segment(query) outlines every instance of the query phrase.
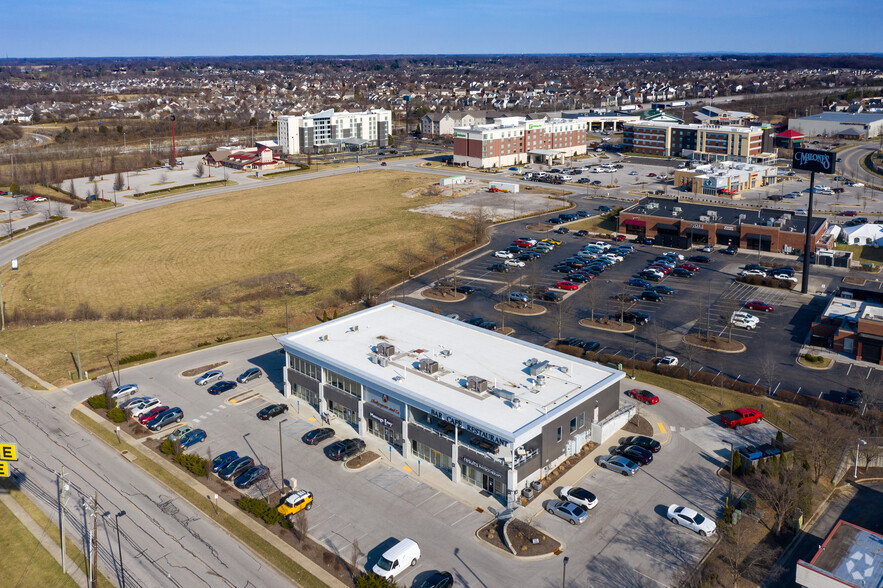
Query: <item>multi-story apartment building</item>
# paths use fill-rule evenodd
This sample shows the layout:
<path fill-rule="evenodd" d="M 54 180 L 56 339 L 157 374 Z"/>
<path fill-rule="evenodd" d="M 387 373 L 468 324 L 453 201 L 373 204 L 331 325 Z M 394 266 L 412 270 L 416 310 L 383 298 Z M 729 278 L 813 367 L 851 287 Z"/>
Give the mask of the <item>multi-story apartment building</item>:
<path fill-rule="evenodd" d="M 386 146 L 388 137 L 392 132 L 392 112 L 385 109 L 373 109 L 363 112 L 335 112 L 332 108 L 313 114 L 306 114 L 302 116 L 279 116 L 277 122 L 278 144 L 283 154 L 312 153 L 319 151 L 339 149 L 349 146 Z"/>
<path fill-rule="evenodd" d="M 764 129 L 757 127 L 748 127 L 684 124 L 665 122 L 646 121 L 624 125 L 623 151 L 660 156 L 691 156 L 702 159 L 713 159 L 720 157 L 739 161 L 754 162 L 765 159 L 762 154 Z"/>
<path fill-rule="evenodd" d="M 508 117 L 499 119 L 495 124 L 458 128 L 454 130 L 454 163 L 476 168 L 501 167 L 529 163 L 549 163 L 562 160 L 566 157 L 586 153 L 586 121 L 577 118 L 571 119 L 556 118 L 552 119 L 530 120 L 524 117 Z"/>

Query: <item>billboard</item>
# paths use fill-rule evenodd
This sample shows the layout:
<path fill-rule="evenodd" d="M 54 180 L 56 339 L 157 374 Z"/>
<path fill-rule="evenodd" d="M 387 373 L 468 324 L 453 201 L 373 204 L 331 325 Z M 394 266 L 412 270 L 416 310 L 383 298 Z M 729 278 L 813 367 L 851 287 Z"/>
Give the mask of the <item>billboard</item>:
<path fill-rule="evenodd" d="M 799 148 L 795 148 L 793 153 L 792 168 L 807 171 L 831 174 L 835 172 L 836 152 Z"/>

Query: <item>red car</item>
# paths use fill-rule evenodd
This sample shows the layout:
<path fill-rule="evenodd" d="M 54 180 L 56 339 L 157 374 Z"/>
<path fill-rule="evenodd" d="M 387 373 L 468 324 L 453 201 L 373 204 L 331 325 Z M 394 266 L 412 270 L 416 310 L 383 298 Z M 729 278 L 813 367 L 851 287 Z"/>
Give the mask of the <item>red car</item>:
<path fill-rule="evenodd" d="M 534 246 L 534 243 L 522 240 L 517 240 L 516 239 L 515 244 L 516 245 L 523 248 L 530 248 Z"/>
<path fill-rule="evenodd" d="M 683 263 L 676 266 L 677 267 L 684 269 L 686 269 L 693 272 L 698 272 L 701 268 L 698 266 L 694 264 L 690 263 Z"/>
<path fill-rule="evenodd" d="M 654 269 L 659 271 L 666 275 L 668 275 L 672 270 L 673 269 L 669 267 L 664 265 L 658 264 L 653 264 L 649 266 L 650 269 Z"/>
<path fill-rule="evenodd" d="M 613 240 L 617 242 L 620 242 L 625 240 L 626 238 L 626 236 L 620 234 L 613 237 Z"/>
<path fill-rule="evenodd" d="M 649 172 L 648 177 L 656 177 L 658 176 L 654 173 L 650 173 Z"/>
<path fill-rule="evenodd" d="M 757 300 L 746 302 L 744 306 L 749 309 L 762 311 L 767 312 L 774 312 L 774 307 L 761 301 Z"/>
<path fill-rule="evenodd" d="M 633 398 L 646 404 L 657 404 L 659 401 L 659 397 L 647 390 L 635 389 L 631 389 L 625 393 Z"/>
<path fill-rule="evenodd" d="M 159 406 L 152 409 L 138 418 L 140 424 L 144 424 L 160 413 L 168 410 L 169 406 Z"/>
<path fill-rule="evenodd" d="M 848 210 L 846 211 L 841 212 L 842 217 L 843 216 L 848 216 L 852 217 L 858 215 L 858 212 L 854 210 Z"/>
<path fill-rule="evenodd" d="M 572 291 L 578 290 L 578 286 L 572 282 L 566 281 L 556 281 L 556 287 L 560 289 L 567 290 L 574 290 Z"/>

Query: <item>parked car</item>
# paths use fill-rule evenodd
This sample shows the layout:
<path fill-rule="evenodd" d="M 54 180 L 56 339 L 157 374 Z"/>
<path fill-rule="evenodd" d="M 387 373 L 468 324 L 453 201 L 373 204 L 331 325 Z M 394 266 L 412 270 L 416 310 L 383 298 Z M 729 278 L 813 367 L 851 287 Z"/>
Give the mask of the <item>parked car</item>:
<path fill-rule="evenodd" d="M 559 500 L 551 503 L 547 508 L 547 512 L 565 520 L 572 525 L 583 524 L 587 519 L 587 511 L 580 506 L 567 500 Z"/>
<path fill-rule="evenodd" d="M 316 445 L 323 441 L 334 437 L 335 433 L 334 429 L 330 428 L 321 428 L 317 429 L 314 429 L 306 433 L 302 438 L 303 442 L 309 445 Z"/>
<path fill-rule="evenodd" d="M 506 266 L 522 268 L 525 267 L 525 262 L 520 260 L 514 259 L 507 259 L 504 263 Z"/>
<path fill-rule="evenodd" d="M 281 403 L 270 405 L 260 410 L 256 416 L 261 420 L 269 420 L 286 412 L 289 408 L 287 404 Z"/>
<path fill-rule="evenodd" d="M 220 381 L 213 385 L 208 388 L 208 393 L 212 395 L 218 395 L 233 389 L 237 387 L 237 383 L 233 381 Z"/>
<path fill-rule="evenodd" d="M 132 419 L 136 419 L 157 406 L 161 406 L 161 401 L 155 397 L 146 397 L 139 402 L 128 405 L 127 410 L 130 410 Z"/>
<path fill-rule="evenodd" d="M 734 428 L 763 420 L 763 415 L 759 410 L 747 408 L 738 408 L 733 410 L 720 412 L 720 417 L 722 425 L 729 428 Z"/>
<path fill-rule="evenodd" d="M 243 384 L 259 378 L 264 374 L 259 368 L 254 367 L 248 369 L 238 376 L 236 380 L 238 383 Z"/>
<path fill-rule="evenodd" d="M 600 467 L 621 473 L 623 475 L 628 476 L 635 475 L 640 467 L 637 464 L 625 457 L 618 455 L 605 455 L 600 457 L 599 462 Z"/>
<path fill-rule="evenodd" d="M 672 275 L 677 277 L 690 278 L 694 277 L 695 273 L 683 268 L 676 268 L 672 271 Z"/>
<path fill-rule="evenodd" d="M 673 356 L 668 355 L 659 359 L 656 363 L 657 366 L 669 367 L 673 367 L 678 365 L 678 358 Z"/>
<path fill-rule="evenodd" d="M 189 425 L 183 425 L 174 430 L 167 438 L 171 442 L 173 443 L 179 440 L 187 433 L 194 429 Z"/>
<path fill-rule="evenodd" d="M 113 399 L 118 401 L 123 398 L 125 398 L 134 394 L 137 394 L 139 389 L 137 384 L 125 384 L 117 387 L 112 391 L 111 396 Z"/>
<path fill-rule="evenodd" d="M 652 286 L 652 290 L 660 294 L 667 295 L 673 295 L 677 291 L 670 287 L 663 285 L 656 285 Z"/>
<path fill-rule="evenodd" d="M 460 285 L 455 288 L 455 292 L 469 295 L 475 293 L 475 288 L 471 286 L 465 285 Z"/>
<path fill-rule="evenodd" d="M 254 466 L 254 460 L 249 456 L 242 456 L 231 461 L 217 472 L 221 479 L 228 480 L 238 476 L 250 468 Z"/>
<path fill-rule="evenodd" d="M 249 468 L 235 479 L 234 484 L 237 488 L 246 489 L 261 480 L 269 476 L 269 468 L 264 465 L 259 465 Z"/>
<path fill-rule="evenodd" d="M 287 496 L 283 502 L 276 510 L 284 516 L 291 516 L 302 510 L 308 511 L 312 509 L 314 498 L 313 493 L 302 489 L 293 492 Z"/>
<path fill-rule="evenodd" d="M 498 258 L 507 259 L 511 259 L 514 255 L 514 254 L 508 251 L 504 250 L 502 250 L 494 252 L 493 256 Z"/>
<path fill-rule="evenodd" d="M 505 265 L 501 263 L 495 263 L 488 268 L 492 271 L 504 273 L 509 271 L 509 268 Z"/>
<path fill-rule="evenodd" d="M 694 510 L 673 503 L 668 509 L 667 516 L 671 522 L 688 528 L 698 533 L 703 536 L 713 535 L 717 529 L 715 523 Z"/>
<path fill-rule="evenodd" d="M 752 276 L 766 277 L 766 272 L 761 270 L 755 270 L 743 270 L 739 275 L 745 277 Z"/>
<path fill-rule="evenodd" d="M 366 446 L 365 441 L 354 438 L 345 440 L 338 441 L 329 446 L 327 450 L 327 454 L 330 459 L 337 461 L 342 461 L 358 454 L 365 450 Z"/>
<path fill-rule="evenodd" d="M 653 461 L 652 453 L 648 450 L 635 445 L 621 445 L 613 450 L 615 454 L 623 456 L 636 463 L 643 465 L 647 465 Z"/>
<path fill-rule="evenodd" d="M 436 571 L 422 583 L 419 588 L 450 588 L 454 586 L 453 576 L 450 572 L 444 571 Z"/>
<path fill-rule="evenodd" d="M 421 556 L 421 552 L 417 543 L 411 539 L 405 538 L 400 541 L 386 551 L 374 566 L 372 572 L 386 579 L 391 580 L 404 571 L 409 566 L 415 566 L 417 561 Z"/>
<path fill-rule="evenodd" d="M 217 473 L 239 457 L 237 452 L 232 450 L 223 453 L 212 460 L 212 472 Z"/>
<path fill-rule="evenodd" d="M 181 447 L 184 448 L 188 447 L 202 441 L 206 439 L 207 435 L 205 430 L 201 429 L 194 429 L 182 436 L 180 443 Z"/>
<path fill-rule="evenodd" d="M 557 281 L 556 284 L 556 288 L 573 291 L 578 290 L 578 286 L 570 281 Z"/>
<path fill-rule="evenodd" d="M 134 408 L 141 403 L 145 401 L 150 400 L 150 397 L 142 396 L 140 397 L 131 397 L 126 399 L 117 405 L 118 407 L 124 410 L 126 410 L 131 407 Z"/>
<path fill-rule="evenodd" d="M 660 442 L 648 436 L 634 435 L 636 436 L 629 436 L 622 441 L 622 444 L 627 445 L 631 445 L 643 448 L 654 453 L 660 452 L 661 446 Z"/>
<path fill-rule="evenodd" d="M 652 271 L 644 270 L 638 273 L 639 277 L 644 280 L 648 280 L 652 282 L 660 281 L 663 277 L 661 272 Z"/>
<path fill-rule="evenodd" d="M 178 407 L 174 407 L 157 415 L 151 420 L 144 424 L 152 431 L 157 431 L 170 424 L 175 423 L 179 423 L 183 418 L 183 411 Z"/>
<path fill-rule="evenodd" d="M 629 396 L 639 401 L 650 405 L 657 404 L 659 400 L 658 396 L 647 390 L 641 389 L 630 389 L 625 393 Z"/>
<path fill-rule="evenodd" d="M 736 250 L 732 247 L 728 247 L 720 250 L 720 253 L 727 255 L 734 255 L 736 254 Z"/>
<path fill-rule="evenodd" d="M 710 263 L 711 259 L 707 256 L 703 255 L 694 255 L 689 258 L 690 262 L 703 263 Z"/>
<path fill-rule="evenodd" d="M 563 297 L 559 293 L 549 290 L 545 290 L 541 295 L 542 300 L 556 302 L 562 301 Z"/>
<path fill-rule="evenodd" d="M 169 409 L 169 407 L 161 404 L 157 404 L 150 408 L 145 412 L 141 413 L 137 418 L 139 423 L 144 424 L 151 420 L 156 416 L 165 411 Z"/>
<path fill-rule="evenodd" d="M 642 299 L 646 301 L 661 302 L 664 300 L 664 297 L 660 294 L 652 290 L 645 290 L 640 295 Z"/>
<path fill-rule="evenodd" d="M 639 278 L 630 278 L 627 283 L 629 286 L 633 286 L 640 287 L 646 289 L 652 287 L 652 284 L 646 280 Z"/>
<path fill-rule="evenodd" d="M 617 312 L 614 316 L 616 320 L 621 320 L 624 322 L 634 323 L 637 325 L 643 325 L 649 323 L 649 316 L 643 313 L 636 311 L 627 311 L 623 313 Z"/>
<path fill-rule="evenodd" d="M 196 384 L 201 386 L 206 385 L 211 382 L 220 380 L 223 376 L 223 371 L 219 370 L 209 370 L 195 380 Z"/>
<path fill-rule="evenodd" d="M 745 308 L 767 312 L 772 312 L 775 310 L 773 306 L 759 300 L 753 300 L 745 303 Z"/>
<path fill-rule="evenodd" d="M 561 499 L 575 504 L 587 511 L 593 509 L 598 503 L 598 499 L 592 492 L 580 487 L 565 486 L 561 488 L 559 495 Z"/>

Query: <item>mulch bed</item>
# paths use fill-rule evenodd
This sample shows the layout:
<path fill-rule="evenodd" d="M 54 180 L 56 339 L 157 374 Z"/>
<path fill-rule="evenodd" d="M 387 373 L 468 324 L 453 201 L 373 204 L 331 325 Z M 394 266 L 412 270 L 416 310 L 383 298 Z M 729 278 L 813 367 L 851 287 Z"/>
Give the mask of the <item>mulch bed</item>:
<path fill-rule="evenodd" d="M 579 453 L 569 457 L 552 471 L 545 477 L 539 480 L 542 484 L 542 490 L 535 492 L 534 497 L 529 500 L 522 495 L 521 497 L 522 505 L 527 505 L 538 497 L 543 490 L 556 483 L 559 478 L 591 453 L 599 444 L 590 442 L 585 445 Z"/>
<path fill-rule="evenodd" d="M 551 225 L 545 224 L 534 224 L 532 225 L 527 225 L 526 229 L 539 232 L 544 233 L 552 231 L 555 227 Z"/>
<path fill-rule="evenodd" d="M 606 319 L 597 318 L 593 321 L 589 318 L 584 318 L 579 321 L 579 325 L 589 328 L 596 328 L 615 332 L 630 333 L 634 330 L 634 326 L 628 323 L 623 323 Z"/>
<path fill-rule="evenodd" d="M 725 339 L 717 337 L 701 337 L 693 334 L 684 336 L 685 343 L 692 345 L 714 350 L 736 352 L 745 350 L 745 345 L 737 341 L 728 341 Z"/>
<path fill-rule="evenodd" d="M 87 401 L 84 405 L 101 417 L 109 422 L 114 426 L 119 426 L 121 431 L 124 432 L 137 439 L 145 438 L 153 434 L 146 426 L 142 425 L 135 420 L 129 419 L 121 423 L 115 423 L 107 418 L 107 409 L 94 409 Z"/>
<path fill-rule="evenodd" d="M 440 292 L 434 288 L 426 288 L 421 293 L 424 298 L 444 302 L 458 302 L 466 299 L 466 295 L 461 293 L 447 294 Z"/>
<path fill-rule="evenodd" d="M 509 541 L 515 551 L 517 556 L 522 557 L 545 555 L 553 553 L 560 548 L 560 543 L 525 522 L 516 519 L 510 523 L 508 531 Z M 478 533 L 479 538 L 500 549 L 509 552 L 508 548 L 503 542 L 502 537 L 505 521 L 500 519 L 495 519 L 480 529 Z M 531 539 L 538 539 L 538 543 L 534 544 Z"/>
<path fill-rule="evenodd" d="M 647 419 L 638 415 L 635 415 L 629 420 L 623 428 L 624 431 L 638 435 L 642 435 L 652 437 L 654 431 L 653 427 Z"/>
<path fill-rule="evenodd" d="M 215 369 L 228 363 L 227 361 L 223 361 L 210 364 L 200 367 L 187 370 L 181 373 L 182 376 L 187 377 L 191 377 L 195 376 L 200 375 L 206 371 L 213 369 Z"/>
<path fill-rule="evenodd" d="M 352 458 L 345 463 L 345 467 L 348 469 L 359 469 L 368 465 L 381 458 L 380 455 L 372 451 L 366 451 Z"/>

